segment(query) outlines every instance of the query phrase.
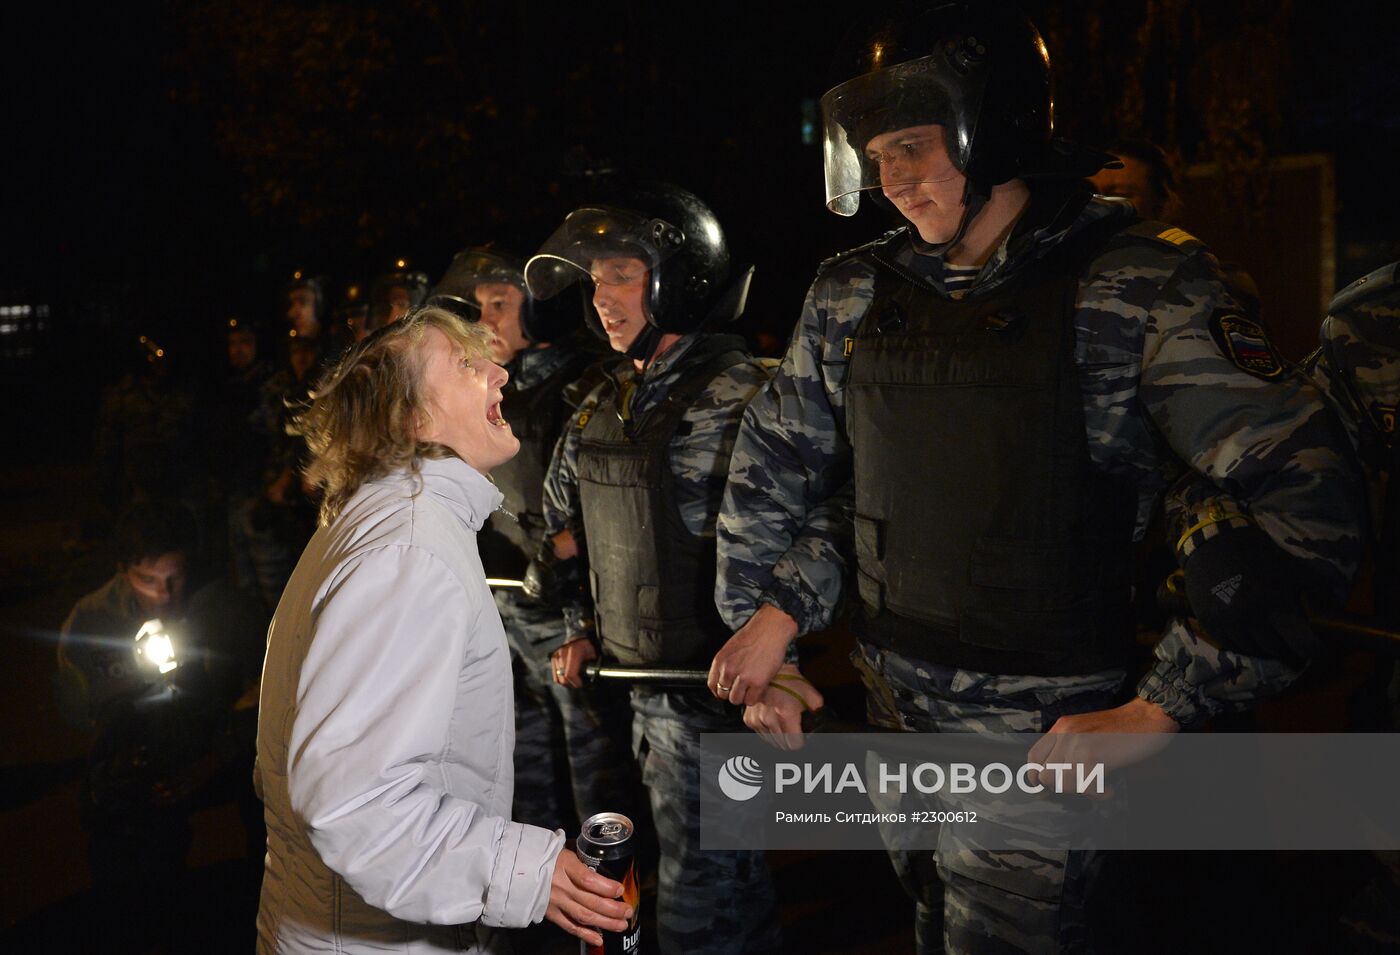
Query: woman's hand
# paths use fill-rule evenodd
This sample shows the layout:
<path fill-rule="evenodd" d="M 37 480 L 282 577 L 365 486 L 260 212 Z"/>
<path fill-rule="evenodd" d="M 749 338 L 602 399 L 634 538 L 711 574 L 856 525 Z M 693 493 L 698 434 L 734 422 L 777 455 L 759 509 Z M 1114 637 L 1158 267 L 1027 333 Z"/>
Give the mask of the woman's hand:
<path fill-rule="evenodd" d="M 601 946 L 604 942 L 594 927 L 613 932 L 624 932 L 633 913 L 631 908 L 619 899 L 623 891 L 623 885 L 599 874 L 586 866 L 566 846 L 557 857 L 552 880 L 549 903 L 545 917 L 565 931 L 595 946 Z"/>

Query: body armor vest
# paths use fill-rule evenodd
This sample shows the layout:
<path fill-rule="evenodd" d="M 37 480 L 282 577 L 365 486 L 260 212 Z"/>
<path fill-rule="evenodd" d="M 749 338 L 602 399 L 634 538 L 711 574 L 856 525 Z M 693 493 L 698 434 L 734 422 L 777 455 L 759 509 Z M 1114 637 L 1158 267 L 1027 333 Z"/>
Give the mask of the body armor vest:
<path fill-rule="evenodd" d="M 489 576 L 519 579 L 534 556 L 544 533 L 543 486 L 556 441 L 572 410 L 563 399 L 565 389 L 583 374 L 588 361 L 587 356 L 576 354 L 547 378 L 529 389 L 507 389 L 503 396 L 501 412 L 520 442 L 520 450 L 512 459 L 495 467 L 490 476 L 504 496 L 502 506 L 515 520 L 503 514 L 494 513 L 489 522 L 490 533 L 482 542 L 483 563 Z"/>
<path fill-rule="evenodd" d="M 1118 666 L 1133 631 L 1131 584 L 1136 497 L 1133 485 L 1093 470 L 1088 450 L 1073 327 L 1079 273 L 1108 237 L 1101 231 L 1065 242 L 1011 286 L 971 301 L 946 299 L 892 261 L 886 248 L 871 252 L 877 267 L 874 298 L 856 334 L 847 383 L 847 418 L 855 471 L 858 584 L 866 615 L 863 635 L 875 644 L 942 665 L 1005 674 L 1068 675 Z"/>
<path fill-rule="evenodd" d="M 714 602 L 716 552 L 714 540 L 692 534 L 685 525 L 675 499 L 674 477 L 667 459 L 668 446 L 682 424 L 683 415 L 716 376 L 747 358 L 740 337 L 715 335 L 698 339 L 677 364 L 682 374 L 662 400 L 637 418 L 624 421 L 617 387 L 606 395 L 583 425 L 577 467 L 597 630 L 605 653 L 625 664 L 704 664 L 731 634 L 722 623 Z"/>

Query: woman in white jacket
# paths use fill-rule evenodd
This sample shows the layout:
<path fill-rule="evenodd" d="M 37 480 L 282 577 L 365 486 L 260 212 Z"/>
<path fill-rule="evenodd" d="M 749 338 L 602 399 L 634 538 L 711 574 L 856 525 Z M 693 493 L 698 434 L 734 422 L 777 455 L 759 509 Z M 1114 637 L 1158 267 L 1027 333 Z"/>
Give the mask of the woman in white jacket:
<path fill-rule="evenodd" d="M 268 637 L 258 736 L 258 764 L 268 832 L 268 850 L 258 920 L 259 952 L 493 952 L 504 945 L 497 927 L 522 927 L 546 917 L 574 935 L 597 942 L 594 926 L 620 932 L 631 912 L 620 900 L 621 886 L 588 870 L 563 846 L 564 834 L 510 822 L 514 717 L 510 657 L 477 552 L 476 533 L 502 497 L 485 475 L 520 447 L 498 412 L 506 372 L 487 358 L 489 332 L 430 308 L 385 328 L 358 345 L 321 384 L 300 423 L 314 457 L 306 473 L 324 492 L 320 528 L 307 547 L 280 600 Z"/>

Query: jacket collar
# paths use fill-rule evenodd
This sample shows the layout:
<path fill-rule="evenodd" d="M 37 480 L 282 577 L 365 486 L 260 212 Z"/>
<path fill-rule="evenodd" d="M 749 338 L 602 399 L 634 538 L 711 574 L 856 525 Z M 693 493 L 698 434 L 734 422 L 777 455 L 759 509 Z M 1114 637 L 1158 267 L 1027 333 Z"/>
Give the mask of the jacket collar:
<path fill-rule="evenodd" d="M 472 531 L 478 531 L 503 500 L 503 495 L 491 480 L 457 457 L 450 456 L 439 459 L 421 459 L 419 474 L 421 490 L 443 504 Z"/>

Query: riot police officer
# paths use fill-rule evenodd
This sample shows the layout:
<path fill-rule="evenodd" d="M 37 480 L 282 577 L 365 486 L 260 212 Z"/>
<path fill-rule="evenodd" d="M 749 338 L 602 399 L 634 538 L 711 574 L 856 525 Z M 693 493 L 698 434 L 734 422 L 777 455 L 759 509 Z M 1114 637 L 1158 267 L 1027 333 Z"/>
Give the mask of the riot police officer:
<path fill-rule="evenodd" d="M 366 333 L 400 320 L 413 309 L 423 304 L 428 294 L 429 287 L 427 273 L 409 268 L 406 259 L 397 259 L 392 269 L 376 278 L 371 285 L 367 300 L 367 312 L 364 324 Z"/>
<path fill-rule="evenodd" d="M 625 664 L 697 665 L 707 660 L 727 634 L 713 602 L 714 522 L 732 444 L 745 405 L 766 378 L 764 366 L 747 355 L 740 338 L 713 332 L 742 313 L 751 272 L 734 268 L 722 228 L 704 201 L 675 186 L 650 185 L 633 189 L 614 202 L 576 209 L 526 266 L 531 294 L 547 299 L 584 278 L 593 284 L 588 324 L 622 357 L 571 418 L 546 480 L 545 517 L 548 531 L 567 540 L 558 556 L 586 552 L 592 606 L 579 601 L 565 610 L 570 641 L 554 654 L 556 681 L 579 687 L 582 665 L 602 652 Z M 697 690 L 683 691 L 637 687 L 632 690 L 633 743 L 650 798 L 660 853 L 657 908 L 658 938 L 662 952 L 727 952 L 773 950 L 779 945 L 771 880 L 762 852 L 699 851 L 699 734 L 740 728 L 740 711 Z"/>
<path fill-rule="evenodd" d="M 601 688 L 575 693 L 553 682 L 549 655 L 566 640 L 554 594 L 526 594 L 510 585 L 524 577 L 529 562 L 544 544 L 543 484 L 550 457 L 567 419 L 582 396 L 595 353 L 579 347 L 576 336 L 583 322 L 582 302 L 574 295 L 562 295 L 546 301 L 533 298 L 525 285 L 522 260 L 494 248 L 472 247 L 459 252 L 429 297 L 429 304 L 491 328 L 493 359 L 509 371 L 501 412 L 522 445 L 515 457 L 494 469 L 491 477 L 506 499 L 478 537 L 487 576 L 501 581 L 493 592 L 511 647 L 519 687 L 516 697 L 516 819 L 541 826 L 570 828 L 595 811 L 632 809 L 637 788 L 625 734 L 629 715 L 625 698 Z"/>
<path fill-rule="evenodd" d="M 799 705 L 768 686 L 795 636 L 828 625 L 843 584 L 842 543 L 854 537 L 852 578 L 861 599 L 855 662 L 868 686 L 870 718 L 899 729 L 932 731 L 1046 732 L 1042 762 L 1065 739 L 1090 747 L 1095 731 L 1173 732 L 1190 719 L 1204 675 L 1166 636 L 1134 697 L 1121 704 L 1125 652 L 1132 635 L 1130 549 L 1173 475 L 1189 469 L 1238 490 L 1265 531 L 1319 589 L 1342 591 L 1358 557 L 1358 487 L 1316 392 L 1282 363 L 1248 304 L 1235 299 L 1205 245 L 1180 229 L 1138 220 L 1127 202 L 1092 198 L 1083 181 L 1109 159 L 1052 138 L 1051 71 L 1044 43 L 1030 21 L 995 4 L 900 9 L 863 33 L 843 64 L 845 80 L 823 96 L 827 207 L 850 216 L 867 195 L 899 214 L 901 228 L 822 265 L 777 376 L 752 404 L 737 442 L 719 525 L 719 604 L 736 634 L 714 660 L 710 680 L 717 697 L 749 704 L 745 721 L 767 733 L 795 729 Z M 951 840 L 934 854 L 892 853 L 897 870 L 916 901 L 919 951 L 1056 951 L 1088 945 L 1083 903 L 1095 869 L 1093 854 L 976 852 Z"/>

